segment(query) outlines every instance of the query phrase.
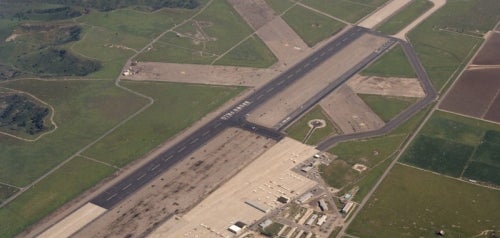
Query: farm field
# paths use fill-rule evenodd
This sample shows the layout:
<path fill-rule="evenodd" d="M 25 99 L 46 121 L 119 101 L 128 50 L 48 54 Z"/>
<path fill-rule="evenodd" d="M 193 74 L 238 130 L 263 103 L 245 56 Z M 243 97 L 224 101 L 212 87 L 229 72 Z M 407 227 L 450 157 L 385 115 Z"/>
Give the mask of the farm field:
<path fill-rule="evenodd" d="M 58 127 L 55 131 L 34 142 L 25 142 L 0 134 L 0 182 L 11 184 L 19 187 L 23 187 L 30 183 L 94 140 L 106 131 L 146 104 L 146 100 L 116 87 L 112 81 L 52 81 L 30 80 L 19 80 L 17 81 L 5 81 L 1 86 L 30 93 L 52 106 L 55 111 L 54 120 Z"/>
<path fill-rule="evenodd" d="M 347 233 L 360 237 L 433 237 L 435 231 L 442 229 L 446 232 L 446 236 L 455 237 L 473 237 L 487 230 L 499 230 L 497 222 L 500 218 L 500 214 L 492 211 L 500 210 L 500 191 L 481 187 L 402 165 L 396 165 L 348 228 Z"/>
<path fill-rule="evenodd" d="M 307 113 L 303 115 L 300 119 L 288 127 L 286 131 L 289 137 L 293 138 L 304 143 L 312 145 L 316 144 L 327 137 L 332 135 L 338 133 L 335 127 L 332 122 L 320 106 L 316 106 L 311 110 Z M 314 119 L 318 119 L 326 121 L 326 126 L 322 128 L 318 128 L 314 130 L 314 131 L 306 141 L 306 137 L 311 128 L 308 124 L 309 120 L 310 121 Z"/>
<path fill-rule="evenodd" d="M 362 94 L 358 94 L 363 101 L 385 122 L 389 121 L 398 114 L 417 101 L 417 98 L 401 97 L 384 96 L 378 95 Z"/>
<path fill-rule="evenodd" d="M 191 125 L 202 117 L 245 89 L 241 87 L 217 86 L 194 85 L 174 83 L 156 82 L 143 82 L 123 81 L 123 85 L 133 90 L 152 97 L 155 101 L 150 107 L 107 136 L 84 152 L 83 155 L 101 161 L 120 167 L 121 167 L 140 157 L 174 135 Z"/>
<path fill-rule="evenodd" d="M 496 1 L 484 0 L 466 0 L 464 1 L 448 1 L 447 4 L 432 15 L 413 30 L 408 36 L 437 91 L 441 91 L 447 81 L 458 72 L 472 55 L 473 51 L 477 49 L 482 42 L 482 38 L 478 37 L 491 30 L 500 19 L 500 5 Z"/>
<path fill-rule="evenodd" d="M 475 120 L 444 112 L 437 111 L 429 120 L 415 140 L 405 152 L 401 158 L 401 162 L 405 163 L 454 177 L 461 178 L 468 178 L 492 184 L 499 185 L 498 180 L 498 174 L 494 171 L 499 171 L 500 163 L 498 160 L 499 149 L 496 138 L 500 132 L 500 127 L 494 124 Z M 492 168 L 484 169 L 485 165 L 489 165 Z"/>
<path fill-rule="evenodd" d="M 287 23 L 303 40 L 309 47 L 313 47 L 315 45 L 319 42 L 328 38 L 332 36 L 346 26 L 345 24 L 315 12 L 299 5 L 295 5 L 295 6 L 286 12 L 282 17 Z"/>
<path fill-rule="evenodd" d="M 500 68 L 482 69 L 466 70 L 458 80 L 442 102 L 439 108 L 446 110 L 479 118 L 483 118 L 487 115 L 488 118 L 499 118 L 500 115 L 496 115 L 494 107 L 489 106 L 496 100 L 500 100 L 497 94 L 500 89 Z"/>
<path fill-rule="evenodd" d="M 405 77 L 412 78 L 416 76 L 412 67 L 408 61 L 402 47 L 398 44 L 387 53 L 382 56 L 366 68 L 361 71 L 362 75 L 376 76 L 385 77 Z"/>
<path fill-rule="evenodd" d="M 106 177 L 112 174 L 117 169 L 77 156 L 51 174 L 26 192 L 4 207 L 0 208 L 0 237 L 12 237 L 48 214 Z"/>
<path fill-rule="evenodd" d="M 140 61 L 152 61 L 157 62 L 180 63 L 210 64 L 217 60 L 219 56 L 225 53 L 233 47 L 252 34 L 252 30 L 227 1 L 213 1 L 203 12 L 192 20 L 170 32 L 165 35 L 147 51 L 139 55 L 136 59 Z M 274 63 L 274 59 L 269 54 L 273 55 L 261 40 L 246 40 L 242 45 L 236 47 L 222 62 L 230 65 L 249 66 L 255 66 L 255 59 L 266 59 L 264 65 L 269 65 Z M 250 49 L 258 49 L 250 53 Z"/>
<path fill-rule="evenodd" d="M 379 26 L 377 30 L 389 35 L 393 35 L 397 33 L 410 23 L 417 18 L 422 14 L 433 6 L 433 3 L 427 0 L 417 0 L 412 2 L 407 6 Z"/>
<path fill-rule="evenodd" d="M 479 65 L 500 65 L 500 33 L 498 32 L 491 32 L 482 48 L 479 51 L 475 57 L 472 62 L 472 64 Z"/>
<path fill-rule="evenodd" d="M 355 23 L 362 18 L 370 13 L 383 4 L 389 0 L 355 0 L 351 1 L 335 0 L 304 0 L 303 3 L 309 6 L 325 12 L 332 16 L 337 17 L 351 23 Z"/>

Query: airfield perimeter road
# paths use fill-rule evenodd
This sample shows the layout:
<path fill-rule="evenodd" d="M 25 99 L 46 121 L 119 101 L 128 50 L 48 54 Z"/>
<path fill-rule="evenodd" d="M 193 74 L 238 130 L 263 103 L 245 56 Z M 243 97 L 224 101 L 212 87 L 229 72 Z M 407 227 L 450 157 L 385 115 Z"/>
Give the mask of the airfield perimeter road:
<path fill-rule="evenodd" d="M 401 40 L 398 40 L 402 47 L 408 60 L 409 60 L 422 86 L 425 93 L 425 97 L 409 107 L 389 121 L 381 128 L 376 130 L 364 132 L 348 134 L 331 137 L 321 142 L 316 148 L 319 150 L 325 151 L 340 142 L 363 138 L 367 138 L 385 135 L 407 120 L 431 102 L 437 99 L 437 93 L 429 79 L 425 70 L 419 60 L 414 50 L 409 43 Z"/>
<path fill-rule="evenodd" d="M 363 34 L 367 33 L 369 29 L 354 26 L 349 29 L 329 43 L 300 62 L 237 104 L 230 110 L 224 113 L 217 118 L 211 121 L 190 135 L 185 139 L 163 152 L 157 157 L 150 161 L 91 200 L 93 204 L 109 209 L 113 207 L 176 163 L 187 156 L 228 127 L 239 126 L 245 129 L 249 129 L 261 135 L 269 137 L 273 139 L 280 140 L 283 136 L 278 132 L 246 122 L 244 118 L 247 113 L 256 108 L 263 102 L 271 98 L 279 92 L 303 76 L 312 69 L 317 66 L 352 42 Z"/>

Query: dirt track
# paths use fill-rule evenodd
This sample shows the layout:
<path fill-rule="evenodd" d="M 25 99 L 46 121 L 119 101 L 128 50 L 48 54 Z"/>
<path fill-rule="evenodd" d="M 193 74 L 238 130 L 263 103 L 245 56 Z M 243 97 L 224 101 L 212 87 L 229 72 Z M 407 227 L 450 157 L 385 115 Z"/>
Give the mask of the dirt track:
<path fill-rule="evenodd" d="M 242 130 L 229 129 L 218 136 L 184 160 L 178 163 L 117 207 L 109 211 L 76 234 L 75 237 L 139 237 L 150 231 L 167 218 L 175 214 L 182 214 L 188 210 L 228 179 L 275 143 L 274 141 L 263 138 Z"/>
<path fill-rule="evenodd" d="M 357 96 L 347 85 L 343 85 L 322 100 L 319 104 L 345 134 L 373 130 L 383 127 L 384 123 L 377 114 L 374 113 L 369 106 L 364 103 L 362 99 Z"/>

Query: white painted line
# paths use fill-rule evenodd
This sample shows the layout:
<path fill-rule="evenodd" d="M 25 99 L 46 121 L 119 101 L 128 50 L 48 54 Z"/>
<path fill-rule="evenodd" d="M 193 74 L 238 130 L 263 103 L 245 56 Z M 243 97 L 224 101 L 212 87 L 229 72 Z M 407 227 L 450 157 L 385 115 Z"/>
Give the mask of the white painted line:
<path fill-rule="evenodd" d="M 117 195 L 117 193 L 114 194 L 106 199 L 108 201 Z"/>
<path fill-rule="evenodd" d="M 322 56 L 326 55 L 325 54 L 325 52 L 323 52 L 319 55 Z"/>
<path fill-rule="evenodd" d="M 205 136 L 211 132 L 209 131 L 207 131 L 202 134 L 204 136 Z"/>
<path fill-rule="evenodd" d="M 125 190 L 131 186 L 132 184 L 131 183 L 122 188 L 122 190 Z"/>
<path fill-rule="evenodd" d="M 301 70 L 301 68 L 300 68 L 296 70 L 295 73 L 299 73 Z"/>
<path fill-rule="evenodd" d="M 199 138 L 197 138 L 193 139 L 190 143 L 191 144 L 193 144 L 199 140 Z"/>
<path fill-rule="evenodd" d="M 152 171 L 153 171 L 161 165 L 158 164 L 154 166 L 151 170 Z"/>
<path fill-rule="evenodd" d="M 219 127 L 222 123 L 218 122 L 220 123 L 218 123 L 213 127 L 215 128 Z"/>
<path fill-rule="evenodd" d="M 316 57 L 311 61 L 314 62 L 318 60 L 318 57 Z"/>
<path fill-rule="evenodd" d="M 183 151 L 184 149 L 185 151 L 186 146 L 183 147 L 177 151 L 178 153 Z"/>
<path fill-rule="evenodd" d="M 290 78 L 294 75 L 292 74 L 291 74 L 286 77 L 289 78 Z"/>
<path fill-rule="evenodd" d="M 137 181 L 141 180 L 145 175 L 146 177 L 146 173 L 144 174 L 143 174 L 135 180 L 137 180 Z"/>
<path fill-rule="evenodd" d="M 276 85 L 280 85 L 284 83 L 284 80 L 283 80 L 277 83 L 279 84 Z M 261 94 L 261 96 L 262 96 L 262 95 Z"/>
<path fill-rule="evenodd" d="M 164 163 L 165 162 L 172 158 L 174 156 L 172 155 L 168 156 L 168 157 L 163 159 Z"/>
<path fill-rule="evenodd" d="M 270 92 L 275 88 L 273 87 L 267 90 L 266 91 L 268 94 Z"/>
<path fill-rule="evenodd" d="M 257 100 L 258 100 L 263 97 L 263 95 L 259 95 L 257 98 Z"/>

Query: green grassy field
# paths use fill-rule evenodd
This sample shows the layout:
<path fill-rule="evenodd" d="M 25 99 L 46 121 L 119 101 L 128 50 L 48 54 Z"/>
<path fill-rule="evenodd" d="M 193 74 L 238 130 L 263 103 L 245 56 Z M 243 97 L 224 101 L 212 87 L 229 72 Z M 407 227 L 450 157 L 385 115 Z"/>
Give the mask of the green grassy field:
<path fill-rule="evenodd" d="M 401 46 L 397 44 L 397 46 L 393 48 L 367 67 L 361 71 L 362 75 L 376 76 L 385 77 L 407 77 L 412 78 L 416 76 L 412 67 L 408 61 Z"/>
<path fill-rule="evenodd" d="M 415 129 L 423 119 L 431 107 L 429 106 L 418 113 L 395 130 L 388 135 L 381 137 L 357 141 L 344 142 L 331 149 L 330 152 L 339 155 L 339 158 L 335 160 L 328 166 L 321 167 L 322 175 L 323 179 L 329 183 L 332 187 L 342 188 L 338 194 L 341 195 L 350 190 L 355 186 L 359 187 L 359 191 L 354 198 L 355 201 L 361 201 L 373 186 L 395 156 L 395 154 L 402 144 Z M 350 167 L 356 163 L 362 163 L 371 167 L 362 173 L 355 171 Z"/>
<path fill-rule="evenodd" d="M 387 122 L 391 120 L 391 119 L 411 105 L 415 103 L 417 100 L 416 98 L 400 97 L 385 96 L 377 95 L 361 94 L 357 94 L 383 121 Z"/>
<path fill-rule="evenodd" d="M 277 62 L 277 59 L 274 55 L 266 46 L 257 36 L 252 36 L 243 42 L 214 63 L 216 65 L 221 65 L 242 66 L 260 68 L 267 68 Z"/>
<path fill-rule="evenodd" d="M 351 235 L 362 237 L 433 237 L 435 231 L 443 229 L 448 237 L 472 237 L 486 230 L 498 230 L 498 220 L 500 220 L 500 213 L 494 211 L 500 210 L 500 191 L 484 188 L 416 169 L 401 165 L 396 165 L 388 176 L 373 195 L 363 209 L 353 221 L 347 231 Z"/>
<path fill-rule="evenodd" d="M 464 176 L 464 177 L 495 184 L 500 184 L 498 180 L 498 173 L 500 166 L 500 144 L 497 144 L 500 132 L 500 126 L 444 112 L 437 111 L 429 120 L 422 130 L 421 133 L 401 158 L 402 162 L 451 176 L 458 177 Z"/>
<path fill-rule="evenodd" d="M 417 0 L 412 2 L 408 5 L 402 10 L 393 16 L 389 18 L 386 22 L 377 27 L 377 30 L 382 32 L 385 34 L 392 35 L 397 33 L 433 6 L 433 3 L 427 0 Z"/>
<path fill-rule="evenodd" d="M 19 81 L 9 81 L 2 84 L 2 86 L 27 92 L 32 94 L 54 107 L 55 111 L 54 120 L 58 127 L 53 133 L 46 135 L 35 142 L 25 142 L 0 134 L 0 181 L 21 187 L 28 184 L 95 139 L 144 105 L 147 104 L 145 100 L 118 88 L 111 81 L 55 81 L 21 80 Z"/>
<path fill-rule="evenodd" d="M 8 198 L 20 190 L 14 187 L 3 184 L 0 184 L 0 204 L 2 204 L 4 200 Z"/>
<path fill-rule="evenodd" d="M 316 9 L 323 11 L 332 16 L 337 17 L 344 20 L 352 23 L 356 22 L 373 11 L 379 6 L 388 1 L 386 0 L 354 0 L 350 1 L 340 0 L 304 0 L 303 3 Z"/>
<path fill-rule="evenodd" d="M 492 29 L 500 19 L 500 5 L 497 1 L 485 0 L 465 0 L 463 1 L 448 1 L 446 5 L 435 13 L 416 28 L 408 35 L 411 42 L 414 46 L 420 59 L 435 87 L 438 91 L 442 89 L 447 80 L 472 56 L 473 50 L 477 50 L 478 46 L 482 43 L 483 39 L 478 37 Z"/>
<path fill-rule="evenodd" d="M 266 1 L 273 10 L 278 13 L 282 13 L 293 5 L 293 2 L 289 0 L 266 0 Z"/>
<path fill-rule="evenodd" d="M 297 5 L 285 13 L 282 17 L 287 23 L 303 40 L 307 45 L 311 47 L 315 45 L 319 42 L 330 37 L 341 30 L 345 25 L 345 24 L 320 14 L 301 6 Z"/>
<path fill-rule="evenodd" d="M 215 1 L 199 15 L 192 20 L 178 28 L 175 31 L 165 35 L 158 42 L 153 45 L 152 49 L 138 56 L 137 60 L 144 61 L 183 63 L 208 64 L 237 44 L 252 33 L 252 30 L 227 1 Z M 224 58 L 217 64 L 223 64 L 245 66 L 260 66 L 270 64 L 274 59 L 270 56 L 270 52 L 262 41 L 258 40 L 248 40 L 241 46 L 236 47 L 224 60 Z M 268 60 L 265 62 L 254 62 L 262 59 Z"/>
<path fill-rule="evenodd" d="M 115 171 L 115 169 L 93 161 L 81 157 L 77 157 L 72 160 L 34 186 L 6 206 L 0 209 L 0 237 L 12 237 L 30 225 L 92 186 Z"/>
<path fill-rule="evenodd" d="M 304 115 L 297 121 L 289 127 L 287 128 L 286 132 L 288 136 L 302 142 L 305 140 L 308 133 L 311 129 L 308 124 L 309 121 L 315 119 L 320 119 L 326 121 L 326 126 L 322 128 L 317 128 L 305 143 L 313 145 L 320 142 L 320 141 L 328 136 L 332 135 L 337 132 L 334 126 L 326 114 L 325 114 L 320 106 L 317 106 Z"/>
<path fill-rule="evenodd" d="M 243 88 L 237 87 L 210 86 L 155 82 L 140 82 L 126 81 L 122 84 L 131 89 L 150 96 L 155 99 L 155 103 L 149 108 L 131 120 L 90 148 L 83 153 L 85 156 L 112 164 L 120 167 L 140 157 L 158 145 L 200 119 L 202 117 L 242 91 Z"/>

